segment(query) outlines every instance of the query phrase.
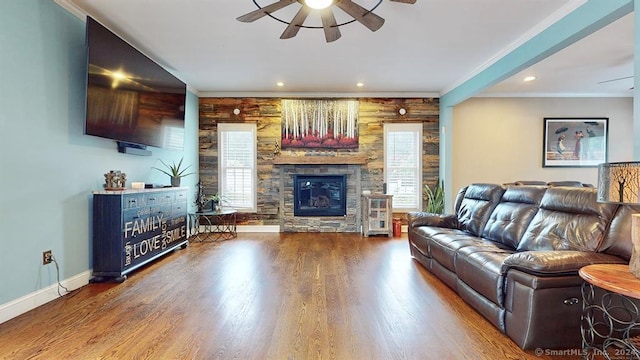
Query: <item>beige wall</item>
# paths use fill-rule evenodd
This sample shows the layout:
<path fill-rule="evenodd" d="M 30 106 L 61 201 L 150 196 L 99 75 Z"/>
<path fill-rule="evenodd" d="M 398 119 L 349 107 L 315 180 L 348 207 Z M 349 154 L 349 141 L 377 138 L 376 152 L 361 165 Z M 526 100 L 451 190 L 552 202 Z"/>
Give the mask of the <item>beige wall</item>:
<path fill-rule="evenodd" d="M 609 117 L 608 161 L 632 161 L 633 121 L 632 116 L 633 98 L 472 98 L 454 107 L 453 119 L 453 138 L 452 164 L 453 176 L 452 182 L 455 191 L 466 185 L 476 182 L 503 183 L 519 180 L 541 180 L 546 181 L 575 180 L 593 184 L 597 184 L 597 168 L 542 168 L 543 117 Z"/>

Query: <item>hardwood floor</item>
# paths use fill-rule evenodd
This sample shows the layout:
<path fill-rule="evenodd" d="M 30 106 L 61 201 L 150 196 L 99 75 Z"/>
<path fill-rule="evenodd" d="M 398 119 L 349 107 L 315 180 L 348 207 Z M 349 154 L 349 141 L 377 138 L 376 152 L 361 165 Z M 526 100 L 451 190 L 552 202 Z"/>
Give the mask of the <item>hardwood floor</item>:
<path fill-rule="evenodd" d="M 0 325 L 0 358 L 5 359 L 548 359 L 569 357 L 536 356 L 533 351 L 524 352 L 459 298 L 456 294 L 410 258 L 407 240 L 333 233 L 261 234 L 240 233 L 238 239 L 220 242 L 195 243 L 135 272 L 123 283 L 90 284 L 74 292 Z"/>

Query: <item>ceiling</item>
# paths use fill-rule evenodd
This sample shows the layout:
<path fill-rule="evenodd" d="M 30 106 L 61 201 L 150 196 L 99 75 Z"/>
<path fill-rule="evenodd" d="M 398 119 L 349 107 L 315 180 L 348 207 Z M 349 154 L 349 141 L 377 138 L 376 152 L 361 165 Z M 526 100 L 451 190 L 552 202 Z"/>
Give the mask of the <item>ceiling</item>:
<path fill-rule="evenodd" d="M 514 48 L 584 2 L 584 0 L 420 0 L 412 5 L 383 0 L 374 12 L 385 19 L 385 25 L 375 33 L 356 22 L 339 27 L 343 37 L 327 44 L 321 29 L 301 29 L 295 38 L 284 40 L 278 39 L 287 25 L 267 17 L 248 24 L 235 19 L 258 8 L 251 0 L 55 0 L 59 4 L 79 16 L 89 15 L 99 21 L 187 83 L 190 89 L 201 96 L 232 96 L 344 94 L 362 96 L 439 96 L 453 89 Z M 633 75 L 633 14 L 623 18 L 536 64 L 529 69 L 483 91 L 479 96 L 632 96 L 633 79 L 599 82 Z M 300 4 L 293 4 L 273 14 L 285 20 L 292 19 Z M 353 0 L 367 9 L 373 7 L 378 0 Z M 311 14 L 304 25 L 320 25 L 319 18 Z M 339 23 L 349 19 L 337 7 L 334 12 Z M 526 83 L 522 81 L 525 75 L 535 75 L 538 80 Z M 277 0 L 254 0 L 262 7 Z M 275 86 L 280 80 L 285 86 Z M 361 81 L 365 86 L 355 87 Z"/>

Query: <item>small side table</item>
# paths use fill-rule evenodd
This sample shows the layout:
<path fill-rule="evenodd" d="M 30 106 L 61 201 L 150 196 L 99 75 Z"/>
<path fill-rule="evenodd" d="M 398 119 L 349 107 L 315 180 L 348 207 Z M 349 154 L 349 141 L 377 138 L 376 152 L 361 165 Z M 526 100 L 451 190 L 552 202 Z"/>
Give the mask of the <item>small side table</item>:
<path fill-rule="evenodd" d="M 392 217 L 393 213 L 393 204 L 392 206 L 393 195 L 377 194 L 368 194 L 366 195 L 362 195 L 362 219 L 363 223 L 362 230 L 362 234 L 366 237 L 373 235 L 385 235 L 389 237 L 393 237 Z"/>
<path fill-rule="evenodd" d="M 216 211 L 208 211 L 189 213 L 190 227 L 192 234 L 196 236 L 200 242 L 211 238 L 213 240 L 218 240 L 222 239 L 226 240 L 238 237 L 237 236 L 236 223 L 236 217 L 237 211 L 233 209 L 223 209 Z M 205 228 L 201 231 L 201 226 Z"/>
<path fill-rule="evenodd" d="M 582 286 L 583 306 L 583 313 L 581 321 L 582 349 L 582 358 L 591 359 L 603 357 L 607 359 L 640 359 L 640 337 L 634 335 L 640 333 L 640 310 L 638 306 L 640 298 L 640 279 L 636 278 L 629 270 L 628 265 L 608 264 L 597 264 L 586 266 L 580 269 L 579 274 L 585 281 Z M 601 299 L 597 299 L 595 293 L 595 286 L 605 291 Z"/>

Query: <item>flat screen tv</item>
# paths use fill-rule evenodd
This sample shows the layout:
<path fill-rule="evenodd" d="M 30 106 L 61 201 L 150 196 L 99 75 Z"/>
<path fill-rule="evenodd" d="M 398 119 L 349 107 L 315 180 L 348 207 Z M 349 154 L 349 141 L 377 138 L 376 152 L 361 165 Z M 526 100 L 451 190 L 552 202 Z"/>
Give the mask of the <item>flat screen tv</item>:
<path fill-rule="evenodd" d="M 85 134 L 112 139 L 122 143 L 182 150 L 184 141 L 184 122 L 186 91 L 186 84 L 92 18 L 87 17 L 87 53 L 88 61 L 86 101 Z"/>

